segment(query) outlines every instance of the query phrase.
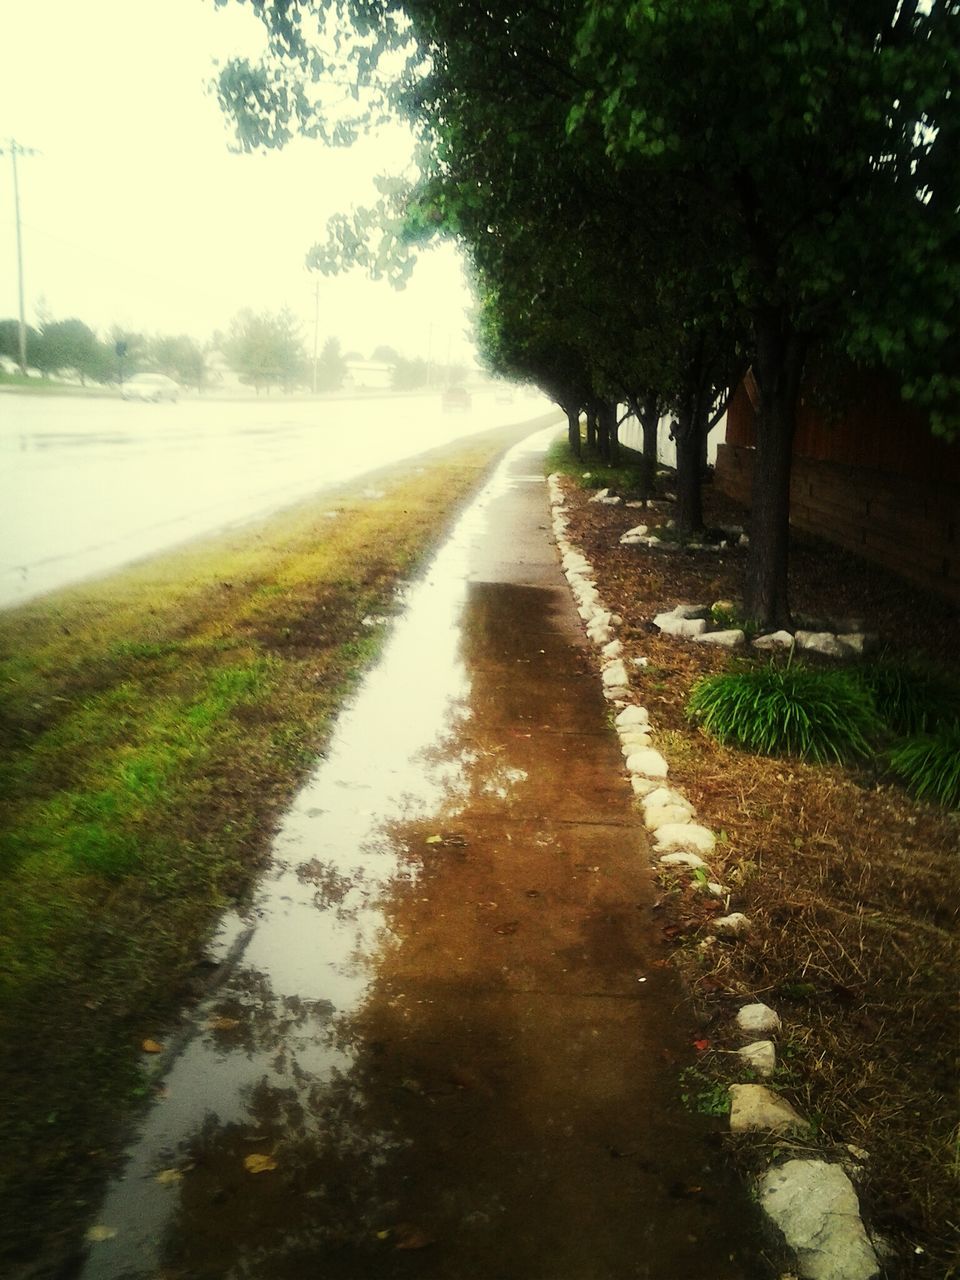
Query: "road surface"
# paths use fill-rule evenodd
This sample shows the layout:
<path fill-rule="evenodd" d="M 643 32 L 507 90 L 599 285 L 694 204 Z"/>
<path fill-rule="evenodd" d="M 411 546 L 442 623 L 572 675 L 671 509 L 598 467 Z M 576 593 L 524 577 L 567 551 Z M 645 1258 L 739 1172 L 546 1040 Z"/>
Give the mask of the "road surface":
<path fill-rule="evenodd" d="M 443 413 L 438 394 L 314 401 L 278 398 L 239 402 L 187 400 L 174 404 L 150 404 L 104 399 L 87 400 L 5 393 L 0 396 L 0 607 L 21 603 L 37 595 L 119 567 L 199 535 L 262 516 L 324 488 L 419 453 L 451 439 L 535 416 L 547 406 L 543 399 L 523 397 L 507 404 L 488 394 L 475 396 L 471 411 Z"/>

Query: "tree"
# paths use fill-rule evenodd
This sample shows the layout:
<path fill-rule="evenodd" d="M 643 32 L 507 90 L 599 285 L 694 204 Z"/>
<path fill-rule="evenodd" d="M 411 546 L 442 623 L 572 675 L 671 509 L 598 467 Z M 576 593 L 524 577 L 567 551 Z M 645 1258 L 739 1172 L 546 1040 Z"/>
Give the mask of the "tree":
<path fill-rule="evenodd" d="M 401 357 L 397 351 L 391 346 L 384 344 L 380 344 L 375 348 L 370 357 L 371 361 L 385 363 L 392 366 L 396 365 L 400 362 Z"/>
<path fill-rule="evenodd" d="M 395 390 L 413 390 L 428 384 L 430 370 L 427 361 L 421 358 L 408 359 L 398 355 L 393 367 L 392 385 Z"/>
<path fill-rule="evenodd" d="M 152 368 L 167 375 L 185 386 L 191 386 L 201 389 L 206 385 L 208 374 L 206 355 L 197 342 L 187 335 L 169 336 L 158 335 L 149 340 L 146 346 L 146 359 Z"/>
<path fill-rule="evenodd" d="M 258 315 L 246 309 L 233 318 L 223 347 L 226 358 L 241 380 L 254 386 L 259 395 L 260 389 L 276 385 L 288 391 L 305 377 L 305 355 L 303 343 L 296 321 L 288 311 L 283 310 L 275 315 L 265 312 Z"/>
<path fill-rule="evenodd" d="M 684 208 L 683 224 L 713 244 L 723 285 L 716 306 L 741 322 L 750 335 L 749 349 L 760 395 L 746 611 L 766 625 L 788 624 L 787 563 L 790 465 L 798 395 L 808 351 L 817 342 L 899 370 L 906 389 L 935 407 L 941 429 L 956 419 L 955 358 L 948 358 L 946 308 L 959 289 L 955 167 L 946 156 L 958 133 L 955 87 L 959 67 L 951 0 L 899 3 L 894 0 L 756 0 L 746 21 L 741 7 L 726 0 L 666 0 L 616 4 L 587 0 L 573 68 L 585 87 L 570 115 L 570 129 L 601 128 L 613 164 L 650 182 L 669 180 Z"/>
<path fill-rule="evenodd" d="M 73 318 L 61 321 L 48 320 L 42 325 L 35 347 L 34 362 L 43 373 L 55 373 L 67 370 L 75 371 L 84 385 L 87 376 L 99 381 L 107 381 L 111 375 L 111 364 L 108 351 L 99 341 L 94 331 L 78 319 Z"/>
<path fill-rule="evenodd" d="M 20 358 L 19 333 L 19 320 L 11 319 L 0 320 L 0 354 L 19 364 Z M 26 326 L 27 366 L 35 365 L 35 360 L 39 339 L 39 332 L 31 326 Z"/>
<path fill-rule="evenodd" d="M 341 351 L 341 344 L 338 338 L 331 336 L 325 342 L 317 362 L 316 377 L 316 390 L 321 391 L 330 391 L 339 390 L 343 385 L 347 372 L 347 362 Z"/>
<path fill-rule="evenodd" d="M 353 130 L 390 102 L 401 104 L 419 131 L 424 176 L 415 193 L 384 183 L 375 209 L 336 219 L 310 262 L 325 271 L 351 261 L 398 282 L 410 272 L 410 239 L 440 231 L 466 245 L 503 313 L 506 357 L 549 370 L 545 341 L 575 357 L 576 397 L 584 397 L 610 451 L 616 448 L 615 399 L 667 406 L 677 417 L 682 521 L 696 525 L 702 441 L 740 367 L 751 362 L 761 394 L 746 610 L 764 625 L 788 624 L 787 562 L 790 464 L 797 398 L 808 350 L 815 344 L 896 370 L 907 392 L 931 406 L 941 430 L 957 420 L 960 388 L 949 311 L 960 289 L 957 243 L 958 177 L 951 149 L 957 140 L 955 0 L 753 0 L 748 18 L 734 0 L 563 0 L 545 7 L 498 0 L 329 1 L 312 5 L 268 5 L 259 9 L 285 73 L 239 67 L 222 81 L 222 99 L 237 110 L 242 144 L 272 143 L 297 124 L 319 136 L 333 135 L 318 98 L 307 101 L 307 86 L 334 70 L 356 86 Z M 304 26 L 304 15 L 321 16 L 316 33 L 335 32 L 334 44 L 319 54 Z"/>

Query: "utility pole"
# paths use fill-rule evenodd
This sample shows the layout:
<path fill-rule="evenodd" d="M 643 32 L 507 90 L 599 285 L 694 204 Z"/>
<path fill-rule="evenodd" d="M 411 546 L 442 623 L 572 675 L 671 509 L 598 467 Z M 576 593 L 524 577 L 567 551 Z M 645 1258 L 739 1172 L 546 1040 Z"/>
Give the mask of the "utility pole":
<path fill-rule="evenodd" d="M 19 319 L 19 361 L 21 373 L 26 376 L 27 370 L 26 329 L 25 316 L 23 259 L 17 160 L 17 155 L 33 155 L 38 153 L 33 149 L 26 148 L 17 143 L 15 139 L 9 138 L 8 148 L 12 161 L 18 271 Z M 1 155 L 4 148 L 0 148 Z"/>
<path fill-rule="evenodd" d="M 312 391 L 316 396 L 318 387 L 318 337 L 319 315 L 320 291 L 320 282 L 318 277 L 315 283 L 315 314 L 314 321 L 313 354 Z"/>

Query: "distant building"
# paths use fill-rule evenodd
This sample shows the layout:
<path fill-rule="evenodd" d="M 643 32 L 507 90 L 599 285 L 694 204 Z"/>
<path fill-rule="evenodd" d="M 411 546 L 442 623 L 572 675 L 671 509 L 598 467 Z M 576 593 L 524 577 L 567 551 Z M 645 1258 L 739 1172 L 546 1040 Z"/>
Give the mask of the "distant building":
<path fill-rule="evenodd" d="M 393 382 L 393 365 L 387 363 L 346 358 L 346 372 L 343 383 L 343 389 L 390 389 Z"/>

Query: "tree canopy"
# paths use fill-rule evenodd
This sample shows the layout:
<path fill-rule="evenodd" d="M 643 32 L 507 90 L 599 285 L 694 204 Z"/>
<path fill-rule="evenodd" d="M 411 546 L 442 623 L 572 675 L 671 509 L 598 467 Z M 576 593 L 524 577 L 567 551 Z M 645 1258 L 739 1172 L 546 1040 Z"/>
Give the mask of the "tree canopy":
<path fill-rule="evenodd" d="M 288 390 L 305 378 L 305 352 L 302 337 L 295 319 L 288 311 L 256 313 L 245 309 L 233 319 L 223 345 L 224 355 L 241 380 L 254 386 L 257 391 L 275 386 Z"/>
<path fill-rule="evenodd" d="M 703 437 L 739 376 L 751 365 L 761 394 L 746 610 L 764 624 L 788 622 L 787 564 L 790 458 L 799 389 L 809 355 L 816 350 L 890 371 L 945 434 L 960 423 L 956 331 L 950 317 L 960 282 L 958 239 L 957 0 L 626 0 L 561 0 L 547 7 L 500 0 L 336 0 L 275 4 L 252 0 L 269 34 L 263 64 L 231 64 L 219 77 L 220 100 L 235 119 L 240 146 L 280 145 L 296 130 L 341 143 L 394 108 L 403 111 L 418 135 L 420 177 L 415 183 L 383 182 L 377 207 L 338 215 L 308 261 L 322 271 L 357 263 L 400 284 L 408 276 L 418 240 L 439 234 L 458 239 L 473 259 L 480 297 L 481 341 L 493 369 L 534 378 L 571 412 L 623 403 L 668 409 L 676 418 L 683 521 L 697 522 L 696 488 Z M 328 109 L 325 88 L 333 81 L 353 86 L 346 114 Z"/>

